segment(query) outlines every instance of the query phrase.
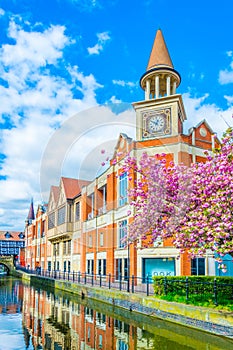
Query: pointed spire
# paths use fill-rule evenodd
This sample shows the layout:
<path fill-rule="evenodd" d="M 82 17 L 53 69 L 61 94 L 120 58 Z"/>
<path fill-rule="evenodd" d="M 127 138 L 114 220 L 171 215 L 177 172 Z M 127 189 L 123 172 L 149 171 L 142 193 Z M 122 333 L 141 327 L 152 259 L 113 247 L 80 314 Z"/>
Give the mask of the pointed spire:
<path fill-rule="evenodd" d="M 35 219 L 34 208 L 33 203 L 33 199 L 32 197 L 30 207 L 27 219 L 29 223 L 33 222 L 31 221 Z"/>
<path fill-rule="evenodd" d="M 143 75 L 140 80 L 140 85 L 145 92 L 145 100 L 155 99 L 176 94 L 176 90 L 180 83 L 181 79 L 180 75 L 174 68 L 163 36 L 162 31 L 159 29 L 156 34 L 146 71 Z"/>
<path fill-rule="evenodd" d="M 161 29 L 158 29 L 158 30 L 155 37 L 149 60 L 147 67 L 147 71 L 157 66 L 164 66 L 169 67 L 174 69 L 173 64 L 168 51 L 163 35 Z"/>

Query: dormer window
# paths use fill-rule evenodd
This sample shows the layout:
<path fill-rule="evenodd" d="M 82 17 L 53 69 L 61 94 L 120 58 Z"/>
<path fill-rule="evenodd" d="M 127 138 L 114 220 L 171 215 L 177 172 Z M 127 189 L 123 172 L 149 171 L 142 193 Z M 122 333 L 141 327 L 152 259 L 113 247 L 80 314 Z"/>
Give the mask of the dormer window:
<path fill-rule="evenodd" d="M 21 233 L 17 236 L 21 239 L 25 238 L 25 236 L 23 232 L 19 232 Z"/>
<path fill-rule="evenodd" d="M 12 235 L 8 232 L 5 233 L 5 238 L 7 238 L 8 239 L 12 237 Z"/>

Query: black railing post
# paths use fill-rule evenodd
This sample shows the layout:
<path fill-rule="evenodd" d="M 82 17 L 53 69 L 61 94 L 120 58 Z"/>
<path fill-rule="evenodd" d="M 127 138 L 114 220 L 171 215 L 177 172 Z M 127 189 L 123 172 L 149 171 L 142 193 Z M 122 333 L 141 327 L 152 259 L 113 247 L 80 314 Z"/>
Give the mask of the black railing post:
<path fill-rule="evenodd" d="M 78 273 L 78 283 L 80 283 L 81 278 L 80 274 L 81 276 L 80 270 Z"/>
<path fill-rule="evenodd" d="M 102 275 L 100 273 L 100 283 L 99 281 L 100 284 L 100 288 L 102 285 Z"/>
<path fill-rule="evenodd" d="M 91 281 L 93 287 L 94 284 L 94 274 L 92 274 L 92 276 Z"/>
<path fill-rule="evenodd" d="M 146 293 L 148 297 L 149 295 L 149 276 L 147 273 L 146 282 Z"/>
<path fill-rule="evenodd" d="M 186 301 L 188 301 L 189 295 L 189 281 L 187 276 L 185 280 L 186 294 Z"/>
<path fill-rule="evenodd" d="M 73 270 L 73 283 L 75 279 L 75 272 Z"/>
<path fill-rule="evenodd" d="M 167 293 L 167 279 L 168 278 L 164 277 L 164 294 L 166 297 Z"/>
<path fill-rule="evenodd" d="M 108 283 L 109 281 L 108 285 L 109 283 L 109 289 L 111 289 L 111 273 L 109 273 L 109 280 Z"/>
<path fill-rule="evenodd" d="M 214 303 L 217 307 L 218 304 L 217 295 L 217 281 L 215 277 L 214 279 L 214 283 L 213 281 L 214 287 L 213 285 L 214 293 Z"/>
<path fill-rule="evenodd" d="M 134 293 L 134 275 L 132 275 L 132 293 Z"/>
<path fill-rule="evenodd" d="M 128 273 L 128 275 L 127 278 L 128 276 L 127 283 L 127 291 L 129 294 L 130 290 L 130 277 Z"/>
<path fill-rule="evenodd" d="M 84 276 L 84 284 L 86 284 L 87 280 L 87 275 L 85 271 Z"/>
<path fill-rule="evenodd" d="M 119 283 L 120 281 L 119 287 L 120 292 L 122 289 L 122 277 L 120 273 L 119 278 Z"/>
<path fill-rule="evenodd" d="M 68 282 L 70 278 L 70 272 L 68 270 Z"/>

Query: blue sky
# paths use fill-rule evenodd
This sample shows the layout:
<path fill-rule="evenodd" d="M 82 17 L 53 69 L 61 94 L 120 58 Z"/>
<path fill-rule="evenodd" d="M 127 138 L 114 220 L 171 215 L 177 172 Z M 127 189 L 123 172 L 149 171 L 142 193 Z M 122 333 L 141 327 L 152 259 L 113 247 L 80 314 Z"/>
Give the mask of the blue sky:
<path fill-rule="evenodd" d="M 114 0 L 0 0 L 0 180 L 0 230 L 23 230 L 31 198 L 33 196 L 35 204 L 46 200 L 46 190 L 42 189 L 41 178 L 48 187 L 59 183 L 59 176 L 76 177 L 78 173 L 77 166 L 84 163 L 82 177 L 89 173 L 94 159 L 101 164 L 100 147 L 113 147 L 119 132 L 133 133 L 134 116 L 131 110 L 128 115 L 120 113 L 106 117 L 107 109 L 101 109 L 101 114 L 97 106 L 105 106 L 109 103 L 129 103 L 145 99 L 139 84 L 139 80 L 146 68 L 157 28 L 162 29 L 175 69 L 181 74 L 182 80 L 177 92 L 182 93 L 188 119 L 185 126 L 185 131 L 205 118 L 220 137 L 228 124 L 232 124 L 233 104 L 233 62 L 232 15 L 233 5 L 231 0 L 216 4 L 209 0 L 196 2 L 161 0 L 130 1 Z M 94 128 L 90 123 L 86 125 L 90 132 L 84 132 L 86 119 L 82 111 L 91 111 Z M 73 130 L 73 136 L 59 133 L 65 126 Z M 48 164 L 46 156 L 51 149 L 56 150 Z M 98 123 L 106 125 L 107 129 L 98 128 Z M 79 115 L 73 127 L 73 115 Z M 114 129 L 111 124 L 114 118 Z M 62 149 L 64 143 L 66 148 Z"/>

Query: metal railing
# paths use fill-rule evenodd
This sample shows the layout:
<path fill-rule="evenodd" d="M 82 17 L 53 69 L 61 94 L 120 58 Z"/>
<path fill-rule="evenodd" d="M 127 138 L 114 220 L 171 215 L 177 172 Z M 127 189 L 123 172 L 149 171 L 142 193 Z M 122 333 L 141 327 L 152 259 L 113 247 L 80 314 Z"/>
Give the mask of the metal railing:
<path fill-rule="evenodd" d="M 18 266 L 17 269 L 30 274 L 36 275 L 53 279 L 60 280 L 68 281 L 79 284 L 99 287 L 107 289 L 115 289 L 121 291 L 132 293 L 139 293 L 148 295 L 154 295 L 154 291 L 149 276 L 143 277 L 133 276 L 127 276 L 108 274 L 109 275 L 93 274 L 83 273 L 74 271 L 72 272 L 56 270 L 45 270 L 38 268 L 36 270 L 30 269 L 24 267 Z"/>
<path fill-rule="evenodd" d="M 182 279 L 183 278 L 178 278 L 174 279 L 165 277 L 156 281 L 156 278 L 154 282 L 155 296 L 156 294 L 163 295 L 176 295 L 185 297 L 187 302 L 191 300 L 213 302 L 216 306 L 223 303 L 229 303 L 233 304 L 233 283 L 230 283 L 218 280 L 214 277 L 212 280 L 198 279 L 190 278 L 186 277 Z"/>

